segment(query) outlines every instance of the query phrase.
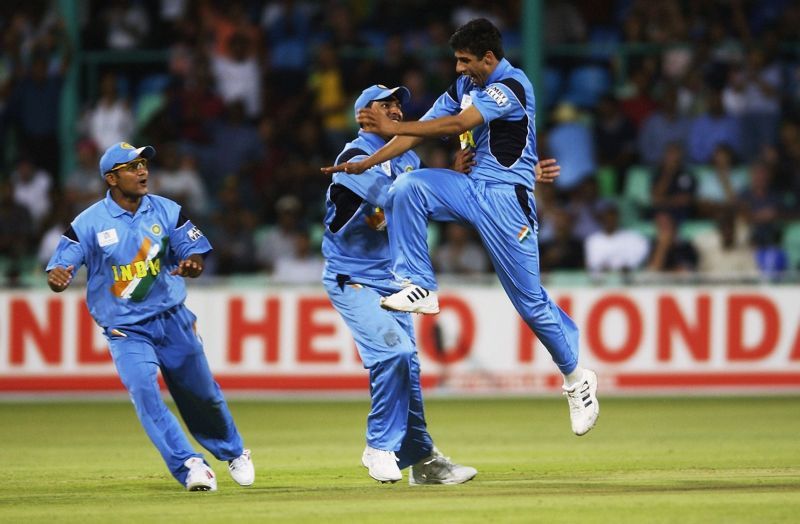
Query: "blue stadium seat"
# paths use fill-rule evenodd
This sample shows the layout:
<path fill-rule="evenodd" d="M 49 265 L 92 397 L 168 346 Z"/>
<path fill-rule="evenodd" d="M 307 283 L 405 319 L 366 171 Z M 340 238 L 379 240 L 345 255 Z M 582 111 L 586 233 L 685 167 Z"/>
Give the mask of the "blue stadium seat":
<path fill-rule="evenodd" d="M 611 75 L 607 67 L 596 65 L 586 65 L 575 68 L 570 74 L 567 82 L 566 97 L 567 100 L 583 108 L 593 108 L 597 103 L 601 96 L 608 93 L 612 89 Z"/>

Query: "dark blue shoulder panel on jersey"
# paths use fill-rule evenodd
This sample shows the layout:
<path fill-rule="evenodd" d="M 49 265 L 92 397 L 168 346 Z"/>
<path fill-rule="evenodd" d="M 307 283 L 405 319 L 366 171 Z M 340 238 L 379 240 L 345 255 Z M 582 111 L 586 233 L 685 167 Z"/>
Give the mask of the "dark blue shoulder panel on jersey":
<path fill-rule="evenodd" d="M 365 156 L 370 156 L 366 152 L 361 149 L 357 148 L 352 148 L 346 150 L 339 155 L 336 160 L 337 165 L 348 161 L 356 156 L 364 155 Z"/>
<path fill-rule="evenodd" d="M 176 224 L 175 229 L 177 229 L 181 227 L 189 221 L 189 219 L 184 215 L 182 211 L 179 214 L 179 216 Z"/>
<path fill-rule="evenodd" d="M 81 243 L 80 242 L 72 226 L 70 226 L 63 234 L 65 237 L 77 243 Z"/>
<path fill-rule="evenodd" d="M 364 200 L 350 189 L 343 185 L 339 184 L 331 184 L 329 192 L 330 201 L 335 205 L 335 214 L 329 226 L 329 230 L 333 233 L 337 232 L 355 215 Z"/>

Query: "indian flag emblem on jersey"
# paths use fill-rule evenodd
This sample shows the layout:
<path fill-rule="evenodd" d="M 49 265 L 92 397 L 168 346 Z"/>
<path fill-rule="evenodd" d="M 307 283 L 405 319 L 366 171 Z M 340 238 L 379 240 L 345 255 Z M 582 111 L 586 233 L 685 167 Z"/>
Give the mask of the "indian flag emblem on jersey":
<path fill-rule="evenodd" d="M 159 244 L 146 236 L 135 257 L 130 263 L 122 265 L 113 265 L 112 270 L 114 281 L 111 287 L 111 292 L 117 297 L 137 302 L 144 300 L 161 271 L 161 262 L 168 243 L 168 237 L 163 237 Z"/>
<path fill-rule="evenodd" d="M 523 242 L 526 238 L 530 236 L 531 232 L 530 228 L 527 226 L 523 226 L 517 235 L 518 242 Z"/>

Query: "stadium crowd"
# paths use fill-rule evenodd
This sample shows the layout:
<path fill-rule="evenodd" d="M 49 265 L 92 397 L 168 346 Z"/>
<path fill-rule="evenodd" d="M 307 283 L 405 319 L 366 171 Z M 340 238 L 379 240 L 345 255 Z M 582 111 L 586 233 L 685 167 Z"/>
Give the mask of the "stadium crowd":
<path fill-rule="evenodd" d="M 151 191 L 181 202 L 215 244 L 206 272 L 221 275 L 267 273 L 277 282 L 318 282 L 323 265 L 318 250 L 328 177 L 319 174 L 354 131 L 353 101 L 366 85 L 407 85 L 413 97 L 403 109 L 407 119 L 418 119 L 455 78 L 454 61 L 446 41 L 454 28 L 480 15 L 502 28 L 507 55 L 520 66 L 522 2 L 343 0 L 312 1 L 274 0 L 125 0 L 77 2 L 79 41 L 70 41 L 56 2 L 39 1 L 0 4 L 3 45 L 0 54 L 0 257 L 6 286 L 25 284 L 26 271 L 40 272 L 72 217 L 106 190 L 97 170 L 98 152 L 121 140 L 156 146 Z M 536 187 L 541 263 L 544 272 L 574 270 L 587 275 L 640 272 L 779 277 L 800 267 L 800 4 L 788 0 L 732 1 L 577 0 L 544 2 L 543 36 L 545 71 L 535 86 L 540 115 L 539 154 L 558 159 L 563 172 L 556 184 Z M 431 226 L 432 259 L 441 273 L 482 274 L 492 270 L 475 233 L 456 224 Z M 60 107 L 65 74 L 78 64 L 81 107 L 74 165 L 65 166 L 59 152 Z M 429 167 L 446 167 L 459 141 L 453 140 L 422 147 L 420 155 Z M 114 52 L 113 62 L 90 62 L 80 57 L 99 51 Z M 156 60 L 141 60 L 144 51 L 161 50 Z"/>

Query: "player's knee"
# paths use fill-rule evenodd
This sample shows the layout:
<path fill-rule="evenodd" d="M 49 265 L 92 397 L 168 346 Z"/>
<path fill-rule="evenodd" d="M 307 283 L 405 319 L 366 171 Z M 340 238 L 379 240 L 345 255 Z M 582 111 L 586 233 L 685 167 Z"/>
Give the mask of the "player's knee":
<path fill-rule="evenodd" d="M 416 192 L 425 187 L 426 187 L 427 181 L 424 174 L 420 174 L 419 172 L 410 172 L 398 178 L 393 184 L 392 191 L 396 194 L 406 194 L 410 192 Z"/>

